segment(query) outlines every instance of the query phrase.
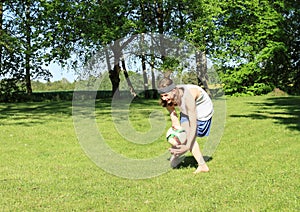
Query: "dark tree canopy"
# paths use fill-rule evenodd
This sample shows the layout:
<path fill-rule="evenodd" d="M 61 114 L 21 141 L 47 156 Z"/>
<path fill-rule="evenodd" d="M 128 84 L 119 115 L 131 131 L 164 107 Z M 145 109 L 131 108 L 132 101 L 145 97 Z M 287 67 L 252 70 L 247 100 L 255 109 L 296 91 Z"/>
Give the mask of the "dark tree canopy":
<path fill-rule="evenodd" d="M 134 35 L 144 33 L 158 33 L 177 37 L 191 43 L 198 49 L 199 73 L 207 71 L 205 58 L 209 58 L 213 63 L 221 78 L 226 94 L 232 95 L 236 94 L 257 95 L 267 93 L 276 87 L 290 93 L 300 93 L 299 48 L 299 4 L 297 0 L 263 0 L 259 1 L 249 0 L 236 0 L 233 5 L 230 1 L 194 0 L 173 1 L 169 0 L 135 0 L 131 1 L 111 0 L 21 0 L 14 1 L 5 0 L 0 2 L 0 90 L 1 94 L 26 90 L 28 94 L 32 94 L 31 81 L 37 79 L 51 79 L 51 74 L 46 66 L 53 62 L 58 62 L 61 66 L 76 67 L 86 63 L 94 53 L 108 45 L 119 45 L 116 41 L 122 38 L 129 38 Z M 150 75 L 150 70 L 162 68 L 157 65 L 157 60 L 168 63 L 162 48 L 161 57 L 148 55 L 140 56 L 143 66 L 141 67 L 145 89 L 148 88 L 147 75 L 155 78 L 153 71 Z M 125 60 L 121 66 L 121 52 L 114 52 L 115 62 L 109 71 L 113 90 L 117 90 L 119 86 L 120 76 L 126 66 Z M 198 74 L 198 79 L 205 81 L 205 74 Z"/>

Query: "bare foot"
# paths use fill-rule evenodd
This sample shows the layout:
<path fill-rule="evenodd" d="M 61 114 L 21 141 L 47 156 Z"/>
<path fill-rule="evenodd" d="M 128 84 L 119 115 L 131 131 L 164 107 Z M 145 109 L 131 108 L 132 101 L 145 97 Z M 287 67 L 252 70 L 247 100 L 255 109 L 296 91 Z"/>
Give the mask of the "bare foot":
<path fill-rule="evenodd" d="M 199 165 L 197 169 L 192 173 L 196 174 L 202 172 L 209 172 L 209 169 L 207 165 L 205 164 L 201 165 Z"/>

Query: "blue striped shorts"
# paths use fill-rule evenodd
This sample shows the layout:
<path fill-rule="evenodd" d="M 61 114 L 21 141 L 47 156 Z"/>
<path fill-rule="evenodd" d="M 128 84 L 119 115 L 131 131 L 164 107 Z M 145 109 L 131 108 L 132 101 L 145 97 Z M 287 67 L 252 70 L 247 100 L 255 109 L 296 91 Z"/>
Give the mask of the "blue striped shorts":
<path fill-rule="evenodd" d="M 208 119 L 210 120 L 203 121 L 197 120 L 197 136 L 200 137 L 208 136 L 210 133 L 211 124 L 212 118 Z M 180 117 L 180 123 L 182 123 L 188 121 L 189 121 L 189 120 L 188 116 L 187 116 L 183 114 L 181 114 Z"/>

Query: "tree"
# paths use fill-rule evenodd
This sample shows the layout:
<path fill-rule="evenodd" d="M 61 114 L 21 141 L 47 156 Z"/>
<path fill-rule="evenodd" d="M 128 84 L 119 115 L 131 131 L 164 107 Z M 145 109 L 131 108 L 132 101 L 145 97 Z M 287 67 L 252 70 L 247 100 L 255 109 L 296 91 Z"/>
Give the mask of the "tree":
<path fill-rule="evenodd" d="M 92 30 L 90 28 L 86 28 L 81 32 L 85 35 L 83 38 L 85 44 L 89 39 L 97 49 L 104 46 L 109 44 L 109 48 L 112 52 L 114 57 L 112 66 L 108 63 L 109 71 L 109 77 L 111 81 L 112 85 L 112 92 L 115 97 L 119 97 L 119 88 L 121 67 L 122 57 L 123 57 L 122 52 L 124 48 L 128 45 L 134 37 L 132 36 L 134 31 L 135 24 L 132 20 L 134 16 L 132 12 L 135 6 L 135 2 L 114 1 L 105 0 L 99 1 L 93 5 L 93 12 L 91 12 L 88 18 L 90 22 L 90 25 L 94 27 Z M 125 61 L 123 61 L 123 68 L 126 74 L 125 64 L 124 66 Z M 106 60 L 110 63 L 110 58 Z M 94 34 L 99 36 L 95 38 Z M 129 81 L 128 75 L 126 80 Z M 124 38 L 121 43 L 121 38 Z M 128 38 L 126 41 L 126 36 Z M 87 56 L 85 62 L 88 58 Z"/>
<path fill-rule="evenodd" d="M 32 78 L 48 78 L 52 75 L 42 66 L 45 64 L 44 57 L 46 48 L 42 39 L 43 26 L 42 21 L 42 12 L 44 8 L 42 8 L 39 2 L 31 0 L 27 0 L 23 2 L 19 1 L 15 2 L 5 1 L 6 13 L 4 17 L 3 28 L 6 33 L 4 40 L 8 41 L 6 51 L 2 51 L 1 57 L 5 59 L 6 62 L 2 62 L 2 67 L 1 74 L 6 77 L 16 79 L 20 82 L 25 82 L 27 94 L 32 94 L 31 81 Z"/>
<path fill-rule="evenodd" d="M 5 101 L 11 101 L 15 100 L 16 94 L 23 91 L 23 83 L 19 81 L 18 76 L 19 69 L 20 63 L 20 58 L 15 55 L 15 50 L 18 45 L 17 39 L 12 36 L 11 29 L 11 24 L 9 21 L 12 17 L 8 15 L 9 13 L 8 1 L 1 1 L 0 6 L 0 65 L 0 87 L 1 99 Z M 9 16 L 9 18 L 6 17 Z"/>
<path fill-rule="evenodd" d="M 147 33 L 158 33 L 162 36 L 152 40 L 159 49 L 153 49 L 146 54 L 142 52 L 135 56 L 140 57 L 143 73 L 144 89 L 148 89 L 148 67 L 151 67 L 152 88 L 155 88 L 154 69 L 178 66 L 178 58 L 168 55 L 171 48 L 180 49 L 180 46 L 168 48 L 163 36 L 174 36 L 193 44 L 197 48 L 196 55 L 198 78 L 204 86 L 208 88 L 206 57 L 210 58 L 220 69 L 220 74 L 225 85 L 226 94 L 242 93 L 247 94 L 259 94 L 268 92 L 275 86 L 282 89 L 299 90 L 299 22 L 299 5 L 296 0 L 267 0 L 257 1 L 251 0 L 230 2 L 226 1 L 194 0 L 173 1 L 169 0 L 136 0 L 128 1 L 114 0 L 40 0 L 8 1 L 1 0 L 0 5 L 0 59 L 1 63 L 0 72 L 1 77 L 15 80 L 26 85 L 28 95 L 32 92 L 30 81 L 34 78 L 49 78 L 51 73 L 43 67 L 51 62 L 57 62 L 64 66 L 80 66 L 84 64 L 98 51 L 110 45 L 109 49 L 111 58 L 105 59 L 114 61 L 108 66 L 109 70 L 113 93 L 118 94 L 122 65 L 126 75 L 126 65 L 122 64 L 123 51 L 130 43 L 136 34 Z M 72 59 L 75 54 L 77 59 Z"/>
<path fill-rule="evenodd" d="M 186 23 L 185 30 L 185 35 L 188 41 L 192 43 L 196 48 L 195 56 L 196 62 L 196 69 L 198 81 L 198 85 L 202 86 L 207 92 L 211 97 L 212 95 L 209 88 L 209 79 L 207 71 L 207 55 L 212 55 L 215 36 L 216 29 L 215 20 L 220 12 L 219 4 L 210 0 L 205 0 L 195 1 L 185 0 L 185 6 L 180 6 L 183 8 L 184 16 L 182 17 L 186 17 L 186 21 L 181 20 L 181 23 Z"/>
<path fill-rule="evenodd" d="M 277 55 L 278 58 L 280 56 L 286 61 L 278 67 L 278 73 L 276 73 L 277 79 L 276 81 L 280 82 L 280 86 L 277 86 L 291 93 L 300 94 L 300 56 L 299 58 L 300 52 L 300 42 L 299 37 L 300 37 L 299 33 L 300 23 L 299 24 L 300 16 L 300 3 L 296 0 L 288 0 L 283 2 L 277 0 L 278 4 L 274 4 L 274 9 L 282 15 L 283 19 L 280 23 L 280 27 L 282 28 L 283 33 L 280 38 L 285 45 L 285 53 L 283 58 L 282 55 Z"/>
<path fill-rule="evenodd" d="M 219 36 L 218 35 L 219 42 L 215 45 L 216 53 L 213 58 L 218 58 L 219 62 L 222 68 L 221 76 L 225 85 L 224 88 L 227 94 L 241 93 L 254 95 L 266 93 L 272 90 L 275 86 L 279 86 L 283 85 L 282 89 L 288 85 L 283 84 L 285 74 L 288 69 L 289 61 L 287 51 L 288 46 L 284 42 L 285 35 L 283 26 L 285 22 L 283 15 L 278 11 L 285 7 L 284 2 L 280 0 L 274 1 L 262 0 L 264 1 L 252 1 L 236 1 L 235 4 L 228 4 L 226 0 L 221 2 L 222 12 L 218 17 L 216 22 Z"/>
<path fill-rule="evenodd" d="M 1 41 L 0 46 L 0 72 L 1 74 L 2 66 L 2 49 L 4 44 L 3 39 L 3 4 L 4 0 L 1 0 L 0 3 L 0 43 Z"/>

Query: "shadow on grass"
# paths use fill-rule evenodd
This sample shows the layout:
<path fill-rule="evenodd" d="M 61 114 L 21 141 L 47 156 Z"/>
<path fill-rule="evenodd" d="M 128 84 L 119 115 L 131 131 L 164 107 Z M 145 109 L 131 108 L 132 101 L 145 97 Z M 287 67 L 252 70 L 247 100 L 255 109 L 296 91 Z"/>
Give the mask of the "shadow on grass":
<path fill-rule="evenodd" d="M 253 111 L 253 113 L 248 115 L 233 115 L 230 117 L 243 117 L 255 119 L 271 119 L 275 120 L 275 123 L 285 125 L 288 129 L 300 131 L 300 98 L 299 96 L 293 97 L 295 96 L 291 96 L 287 97 L 273 97 L 267 98 L 267 101 L 261 102 L 250 102 L 249 104 L 256 106 L 257 110 Z"/>
<path fill-rule="evenodd" d="M 2 122 L 6 125 L 20 125 L 29 126 L 35 124 L 42 124 L 52 119 L 54 120 L 59 115 L 60 117 L 71 116 L 72 114 L 72 102 L 66 101 L 57 101 L 53 102 L 39 102 L 17 103 L 10 103 L 0 104 L 0 118 Z M 14 122 L 9 122 L 6 120 L 11 120 Z"/>
<path fill-rule="evenodd" d="M 36 124 L 42 124 L 49 121 L 59 121 L 63 120 L 72 116 L 72 101 L 53 101 L 49 102 L 40 102 L 6 103 L 0 104 L 0 119 L 3 124 L 8 125 L 17 125 L 30 126 Z M 102 106 L 100 107 L 106 108 L 110 107 L 110 100 L 105 100 L 95 104 Z M 13 121 L 7 121 L 11 119 Z"/>
<path fill-rule="evenodd" d="M 49 101 L 47 102 L 31 102 L 9 103 L 0 103 L 0 119 L 2 124 L 9 125 L 19 125 L 30 126 L 36 124 L 42 124 L 47 121 L 54 120 L 58 120 L 58 117 L 62 118 L 67 118 L 72 116 L 72 101 Z M 96 115 L 102 118 L 111 116 L 111 106 L 112 98 L 104 98 L 102 99 L 96 99 L 95 105 L 83 104 L 81 108 L 90 107 L 95 107 Z M 149 111 L 140 110 L 138 109 L 149 108 L 159 105 L 157 100 L 138 99 L 132 101 L 133 107 L 138 110 L 139 113 L 149 113 Z M 80 108 L 81 106 L 79 101 L 76 106 Z M 95 109 L 91 108 L 92 109 L 88 111 L 93 111 Z M 6 120 L 14 120 L 9 122 Z"/>
<path fill-rule="evenodd" d="M 198 167 L 198 163 L 197 162 L 193 156 L 186 156 L 184 159 L 175 169 L 185 168 L 189 167 L 196 168 Z M 208 162 L 212 160 L 214 158 L 207 156 L 202 157 L 204 158 L 205 162 Z"/>

